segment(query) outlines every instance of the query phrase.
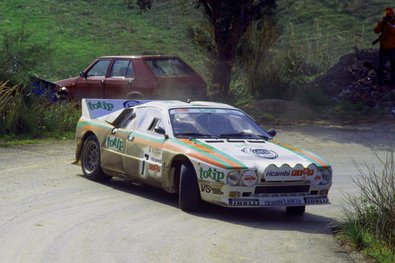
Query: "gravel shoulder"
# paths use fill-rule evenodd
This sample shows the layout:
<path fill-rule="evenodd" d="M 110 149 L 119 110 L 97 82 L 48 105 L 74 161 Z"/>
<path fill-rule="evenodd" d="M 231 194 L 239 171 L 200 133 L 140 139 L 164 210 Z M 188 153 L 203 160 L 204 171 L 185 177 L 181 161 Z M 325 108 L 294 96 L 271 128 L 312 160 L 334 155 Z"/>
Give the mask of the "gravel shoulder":
<path fill-rule="evenodd" d="M 313 126 L 309 125 L 277 126 L 278 134 L 276 139 L 314 152 L 326 158 L 334 166 L 334 182 L 330 193 L 331 205 L 307 207 L 307 213 L 302 217 L 288 217 L 282 209 L 271 208 L 261 209 L 230 209 L 206 204 L 199 213 L 187 214 L 178 209 L 176 196 L 148 187 L 139 187 L 125 181 L 113 180 L 104 185 L 83 179 L 80 167 L 72 164 L 75 148 L 73 140 L 56 143 L 0 148 L 0 242 L 2 246 L 0 253 L 0 262 L 355 262 L 332 236 L 331 227 L 341 218 L 344 193 L 357 193 L 352 181 L 358 174 L 352 162 L 369 165 L 378 165 L 376 155 L 385 156 L 388 147 L 395 144 L 395 124 L 390 122 L 347 126 Z"/>

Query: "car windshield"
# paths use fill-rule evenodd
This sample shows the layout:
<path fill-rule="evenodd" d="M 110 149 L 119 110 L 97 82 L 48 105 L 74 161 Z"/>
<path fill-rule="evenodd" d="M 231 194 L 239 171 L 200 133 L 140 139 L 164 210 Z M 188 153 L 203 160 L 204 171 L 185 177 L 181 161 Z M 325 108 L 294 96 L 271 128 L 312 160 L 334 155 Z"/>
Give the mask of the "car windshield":
<path fill-rule="evenodd" d="M 199 108 L 179 108 L 177 109 L 171 109 L 169 112 L 174 135 L 176 138 L 207 138 L 246 139 L 271 138 L 256 122 L 239 110 L 229 109 Z"/>

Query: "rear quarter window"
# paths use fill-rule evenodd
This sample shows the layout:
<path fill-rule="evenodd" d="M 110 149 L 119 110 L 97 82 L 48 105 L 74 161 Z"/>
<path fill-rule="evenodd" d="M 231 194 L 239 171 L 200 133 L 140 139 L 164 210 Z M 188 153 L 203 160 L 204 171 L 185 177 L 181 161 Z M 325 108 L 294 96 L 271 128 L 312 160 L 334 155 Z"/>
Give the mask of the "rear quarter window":
<path fill-rule="evenodd" d="M 188 65 L 179 59 L 177 58 L 173 58 L 165 59 L 162 58 L 158 59 L 146 59 L 145 61 L 146 63 L 150 68 L 156 76 L 188 76 L 193 74 L 193 72 Z"/>

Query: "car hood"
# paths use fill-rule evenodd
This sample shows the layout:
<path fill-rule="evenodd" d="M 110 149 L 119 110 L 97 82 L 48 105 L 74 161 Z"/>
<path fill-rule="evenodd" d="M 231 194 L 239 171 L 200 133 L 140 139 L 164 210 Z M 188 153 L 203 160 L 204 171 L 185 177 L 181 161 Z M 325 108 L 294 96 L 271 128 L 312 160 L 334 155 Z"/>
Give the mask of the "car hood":
<path fill-rule="evenodd" d="M 297 180 L 306 179 L 306 177 L 315 177 L 319 174 L 318 170 L 325 167 L 329 169 L 330 165 L 320 157 L 310 152 L 288 145 L 262 140 L 244 140 L 198 139 L 194 139 L 190 140 L 184 139 L 183 143 L 189 145 L 193 150 L 198 152 L 198 155 L 203 155 L 207 158 L 202 161 L 207 159 L 215 161 L 217 165 L 226 169 L 256 169 L 267 181 L 292 180 Z"/>
<path fill-rule="evenodd" d="M 55 82 L 57 85 L 67 87 L 74 84 L 77 81 L 78 77 L 72 77 L 74 78 L 70 78 L 56 81 Z"/>

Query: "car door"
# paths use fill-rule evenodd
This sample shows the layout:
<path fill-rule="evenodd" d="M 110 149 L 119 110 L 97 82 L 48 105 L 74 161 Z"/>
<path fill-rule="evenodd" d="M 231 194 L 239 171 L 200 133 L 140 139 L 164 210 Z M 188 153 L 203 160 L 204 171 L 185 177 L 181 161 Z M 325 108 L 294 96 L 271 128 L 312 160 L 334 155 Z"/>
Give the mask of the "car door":
<path fill-rule="evenodd" d="M 103 146 L 101 162 L 102 168 L 115 172 L 122 174 L 126 174 L 123 163 L 123 155 L 125 154 L 126 144 L 131 131 L 126 128 L 129 122 L 131 122 L 135 116 L 132 108 L 127 108 L 121 113 L 118 118 L 114 120 L 114 127 L 105 138 L 105 141 L 103 142 Z"/>
<path fill-rule="evenodd" d="M 133 65 L 129 59 L 115 59 L 113 63 L 108 77 L 106 78 L 104 88 L 104 98 L 127 98 L 128 94 L 132 91 L 132 84 L 135 76 L 134 71 Z"/>
<path fill-rule="evenodd" d="M 104 88 L 106 75 L 108 71 L 109 66 L 111 63 L 111 59 L 101 59 L 94 63 L 88 71 L 84 72 L 82 76 L 78 80 L 75 86 L 75 98 L 79 100 L 83 98 L 104 98 Z"/>
<path fill-rule="evenodd" d="M 126 144 L 125 154 L 123 157 L 123 161 L 126 173 L 131 177 L 132 177 L 153 185 L 160 185 L 162 176 L 162 155 L 163 145 L 165 141 L 165 136 L 156 132 L 155 129 L 158 128 L 163 120 L 163 116 L 161 110 L 156 108 L 140 108 L 136 113 L 136 117 L 134 123 L 131 123 L 130 127 L 133 131 L 129 135 Z"/>

